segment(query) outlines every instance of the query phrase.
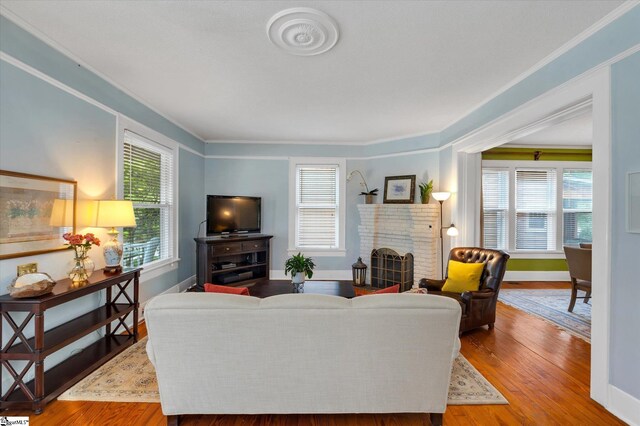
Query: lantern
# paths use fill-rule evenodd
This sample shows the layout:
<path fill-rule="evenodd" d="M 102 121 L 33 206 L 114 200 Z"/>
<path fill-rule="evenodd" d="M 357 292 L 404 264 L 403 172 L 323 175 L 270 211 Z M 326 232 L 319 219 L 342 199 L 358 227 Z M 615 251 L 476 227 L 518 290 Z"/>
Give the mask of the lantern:
<path fill-rule="evenodd" d="M 361 257 L 359 257 L 356 263 L 355 262 L 352 266 L 353 284 L 356 286 L 362 286 L 366 285 L 366 275 L 367 265 L 363 263 Z"/>

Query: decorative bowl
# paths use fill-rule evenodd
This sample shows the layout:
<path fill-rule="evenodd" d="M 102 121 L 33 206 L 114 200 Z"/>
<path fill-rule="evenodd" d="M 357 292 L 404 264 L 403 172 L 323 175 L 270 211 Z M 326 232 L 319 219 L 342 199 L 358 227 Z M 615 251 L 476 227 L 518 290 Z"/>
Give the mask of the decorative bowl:
<path fill-rule="evenodd" d="M 51 292 L 56 283 L 48 274 L 39 272 L 37 273 L 29 273 L 15 278 L 7 288 L 11 297 L 18 298 L 27 298 L 40 296 Z"/>

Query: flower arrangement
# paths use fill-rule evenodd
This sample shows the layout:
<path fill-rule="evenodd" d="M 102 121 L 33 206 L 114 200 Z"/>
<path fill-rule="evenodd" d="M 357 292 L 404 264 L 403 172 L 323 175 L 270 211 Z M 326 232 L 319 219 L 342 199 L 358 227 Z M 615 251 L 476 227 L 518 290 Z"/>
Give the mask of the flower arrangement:
<path fill-rule="evenodd" d="M 100 240 L 92 233 L 88 233 L 84 235 L 78 234 L 65 233 L 62 238 L 67 241 L 68 248 L 75 250 L 75 258 L 84 258 L 93 245 L 100 246 Z"/>
<path fill-rule="evenodd" d="M 95 268 L 95 264 L 87 255 L 88 250 L 90 250 L 93 245 L 100 246 L 100 240 L 92 233 L 88 233 L 84 235 L 78 234 L 65 233 L 62 238 L 67 241 L 68 248 L 74 250 L 75 254 L 75 258 L 69 265 L 69 270 L 68 275 L 74 285 L 82 285 L 87 282 L 89 277 L 93 272 Z"/>
<path fill-rule="evenodd" d="M 354 170 L 347 176 L 347 182 L 349 182 L 356 173 L 360 176 L 362 182 L 359 184 L 364 187 L 365 191 L 362 192 L 358 195 L 364 195 L 366 204 L 373 204 L 373 196 L 377 196 L 378 188 L 371 190 L 370 191 L 362 173 L 358 170 Z"/>

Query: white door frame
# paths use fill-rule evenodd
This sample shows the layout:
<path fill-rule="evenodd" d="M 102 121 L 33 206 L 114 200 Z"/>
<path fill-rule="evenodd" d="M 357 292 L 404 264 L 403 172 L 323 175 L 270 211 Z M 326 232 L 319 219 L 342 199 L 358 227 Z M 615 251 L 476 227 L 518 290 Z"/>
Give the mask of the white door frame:
<path fill-rule="evenodd" d="M 452 143 L 452 176 L 458 181 L 453 185 L 458 195 L 452 199 L 455 224 L 461 227 L 460 238 L 455 242 L 460 245 L 479 246 L 480 180 L 480 160 L 482 151 L 504 144 L 507 137 L 520 129 L 525 129 L 548 116 L 571 108 L 590 99 L 593 111 L 593 257 L 600 260 L 593 263 L 593 284 L 591 345 L 591 398 L 608 408 L 610 346 L 609 342 L 611 268 L 611 166 L 610 65 L 606 64 L 573 79 L 541 95 L 493 121 L 458 139 Z"/>

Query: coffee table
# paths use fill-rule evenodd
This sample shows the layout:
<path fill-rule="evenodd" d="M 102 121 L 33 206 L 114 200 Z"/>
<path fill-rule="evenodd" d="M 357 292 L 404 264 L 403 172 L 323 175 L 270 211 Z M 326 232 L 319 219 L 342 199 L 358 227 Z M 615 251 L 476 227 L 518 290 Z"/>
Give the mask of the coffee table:
<path fill-rule="evenodd" d="M 308 294 L 321 294 L 338 296 L 347 298 L 351 298 L 355 297 L 355 292 L 351 281 L 308 281 L 304 282 L 304 289 L 303 293 Z M 294 289 L 294 287 L 290 280 L 262 280 L 249 287 L 249 292 L 251 296 L 262 298 L 282 294 L 290 294 L 297 293 Z"/>

